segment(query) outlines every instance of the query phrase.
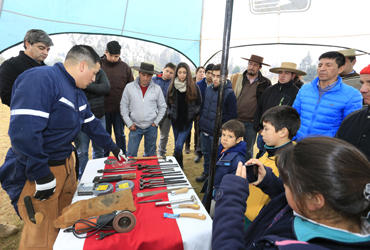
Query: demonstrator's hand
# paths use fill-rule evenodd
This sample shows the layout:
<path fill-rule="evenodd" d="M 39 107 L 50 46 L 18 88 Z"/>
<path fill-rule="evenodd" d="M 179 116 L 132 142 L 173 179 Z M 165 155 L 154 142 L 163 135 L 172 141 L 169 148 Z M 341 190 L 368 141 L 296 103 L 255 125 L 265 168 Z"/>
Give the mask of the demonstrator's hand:
<path fill-rule="evenodd" d="M 43 178 L 39 179 L 35 181 L 36 187 L 36 191 L 34 197 L 34 198 L 38 200 L 43 201 L 49 198 L 54 194 L 56 186 L 56 180 L 52 172 L 49 175 Z"/>
<path fill-rule="evenodd" d="M 128 158 L 119 147 L 116 147 L 116 148 L 113 152 L 114 155 L 118 161 L 118 162 L 127 161 L 128 161 Z"/>

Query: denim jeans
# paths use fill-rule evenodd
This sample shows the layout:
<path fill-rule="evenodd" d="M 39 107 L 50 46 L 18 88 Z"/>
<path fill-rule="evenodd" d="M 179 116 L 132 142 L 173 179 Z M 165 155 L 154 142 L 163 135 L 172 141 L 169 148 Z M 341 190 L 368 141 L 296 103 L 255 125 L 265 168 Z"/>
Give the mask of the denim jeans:
<path fill-rule="evenodd" d="M 79 161 L 79 176 L 78 178 L 80 179 L 86 167 L 87 163 L 89 159 L 88 151 L 89 151 L 90 138 L 84 133 L 80 131 L 77 136 L 74 142 L 77 150 Z M 93 147 L 92 155 L 93 159 L 101 158 L 104 157 L 104 149 L 100 147 L 93 141 L 92 142 L 92 149 Z M 104 116 L 100 119 L 99 119 L 104 129 L 106 125 L 105 121 L 105 117 Z"/>
<path fill-rule="evenodd" d="M 201 146 L 202 150 L 201 150 L 204 157 L 204 163 L 203 165 L 204 169 L 203 173 L 208 174 L 209 174 L 210 161 L 211 157 L 212 148 L 213 140 L 213 136 L 211 135 L 207 136 L 203 133 L 205 132 L 201 132 Z"/>
<path fill-rule="evenodd" d="M 174 135 L 175 141 L 175 149 L 174 151 L 179 154 L 182 154 L 184 144 L 189 133 L 190 133 L 192 126 L 192 122 L 190 123 L 188 128 L 184 131 L 179 131 L 173 126 L 172 122 L 171 122 Z"/>
<path fill-rule="evenodd" d="M 160 139 L 158 145 L 158 155 L 165 155 L 167 152 L 167 146 L 169 135 L 170 130 L 171 126 L 171 121 L 170 119 L 166 117 L 163 122 L 159 127 L 160 131 Z"/>
<path fill-rule="evenodd" d="M 253 149 L 255 142 L 256 138 L 256 134 L 257 134 L 253 128 L 253 122 L 242 122 L 245 128 L 244 140 L 247 144 L 247 149 L 246 158 L 244 159 L 248 160 L 253 157 Z"/>
<path fill-rule="evenodd" d="M 159 127 L 155 126 L 155 127 L 150 125 L 147 129 L 142 129 L 136 126 L 136 130 L 134 131 L 130 131 L 129 136 L 128 149 L 127 156 L 131 156 L 136 157 L 137 155 L 138 149 L 142 138 L 144 135 L 144 156 L 155 156 L 156 154 L 157 129 Z"/>
<path fill-rule="evenodd" d="M 105 114 L 106 124 L 106 130 L 111 136 L 112 132 L 112 125 L 113 127 L 116 141 L 116 145 L 122 150 L 125 155 L 126 151 L 126 141 L 124 131 L 124 122 L 119 111 L 114 113 L 107 113 Z M 104 155 L 106 157 L 108 157 L 110 152 L 105 150 Z"/>

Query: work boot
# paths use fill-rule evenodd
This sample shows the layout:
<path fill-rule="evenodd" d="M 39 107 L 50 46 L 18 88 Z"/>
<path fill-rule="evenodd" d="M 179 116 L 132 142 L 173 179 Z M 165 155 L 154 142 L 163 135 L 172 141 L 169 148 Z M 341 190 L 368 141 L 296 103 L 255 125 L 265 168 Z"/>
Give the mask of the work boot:
<path fill-rule="evenodd" d="M 201 173 L 203 174 L 195 179 L 197 182 L 204 182 L 208 176 L 209 175 L 205 173 Z"/>
<path fill-rule="evenodd" d="M 186 145 L 185 148 L 185 153 L 188 154 L 190 153 L 190 145 Z"/>
<path fill-rule="evenodd" d="M 176 159 L 176 160 L 182 169 L 183 169 L 183 155 L 184 154 L 180 153 L 181 154 L 174 152 L 174 155 L 173 155 Z"/>
<path fill-rule="evenodd" d="M 19 229 L 16 226 L 12 225 L 8 225 L 0 224 L 0 238 L 5 238 L 12 235 L 17 233 Z"/>
<path fill-rule="evenodd" d="M 202 155 L 201 157 L 198 153 L 194 160 L 195 163 L 199 163 L 202 157 Z"/>

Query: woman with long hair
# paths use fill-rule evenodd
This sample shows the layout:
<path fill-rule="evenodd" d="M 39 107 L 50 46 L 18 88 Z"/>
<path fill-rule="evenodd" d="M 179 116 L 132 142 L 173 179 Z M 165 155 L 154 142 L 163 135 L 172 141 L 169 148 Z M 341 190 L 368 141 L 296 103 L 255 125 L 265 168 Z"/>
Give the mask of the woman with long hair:
<path fill-rule="evenodd" d="M 246 167 L 239 163 L 236 175 L 225 175 L 216 196 L 216 203 L 215 214 L 213 222 L 212 249 L 319 249 L 323 250 L 334 249 L 370 249 L 370 224 L 367 219 L 370 213 L 370 163 L 362 153 L 352 145 L 339 139 L 327 137 L 311 137 L 303 140 L 283 150 L 278 157 L 277 165 L 281 179 L 276 177 L 270 169 L 266 168 L 254 158 L 246 162 L 258 164 L 258 180 L 250 185 L 257 185 L 262 191 L 270 196 L 271 200 L 262 210 L 245 232 L 244 229 L 244 213 L 249 192 Z"/>
<path fill-rule="evenodd" d="M 182 62 L 177 65 L 174 76 L 169 87 L 167 97 L 167 114 L 171 121 L 173 131 L 175 140 L 175 146 L 174 155 L 180 166 L 183 168 L 183 146 L 187 137 L 191 130 L 194 119 L 199 115 L 201 103 L 201 95 L 200 90 L 197 84 L 194 84 L 189 66 L 186 63 Z"/>

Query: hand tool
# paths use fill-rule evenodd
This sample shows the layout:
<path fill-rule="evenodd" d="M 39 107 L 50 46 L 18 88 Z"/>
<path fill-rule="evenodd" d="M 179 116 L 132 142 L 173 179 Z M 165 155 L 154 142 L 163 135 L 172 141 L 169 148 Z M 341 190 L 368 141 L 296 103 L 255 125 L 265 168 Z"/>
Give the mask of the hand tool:
<path fill-rule="evenodd" d="M 156 206 L 167 205 L 175 203 L 187 202 L 190 201 L 194 203 L 195 204 L 197 204 L 197 200 L 195 196 L 196 195 L 192 195 L 190 198 L 177 200 L 167 201 L 163 202 L 159 202 L 155 203 Z"/>
<path fill-rule="evenodd" d="M 115 230 L 114 234 L 115 233 L 126 233 L 131 231 L 135 227 L 136 223 L 136 219 L 134 215 L 129 211 L 120 211 L 116 210 L 111 213 L 98 216 L 91 217 L 87 219 L 83 219 L 77 220 L 74 226 L 63 231 L 66 232 L 72 232 L 78 238 L 86 238 L 91 236 L 101 230 Z M 100 238 L 96 239 L 103 239 L 105 236 L 113 234 L 111 233 L 100 233 Z M 80 234 L 86 234 L 85 236 L 80 236 Z"/>
<path fill-rule="evenodd" d="M 149 200 L 137 202 L 138 204 L 145 203 L 154 202 L 161 201 L 164 199 L 157 199 L 153 200 Z"/>
<path fill-rule="evenodd" d="M 171 178 L 167 178 L 153 179 L 147 179 L 149 180 L 140 179 L 140 184 L 151 183 L 163 182 L 175 180 L 181 180 L 185 178 L 183 177 L 169 177 Z"/>
<path fill-rule="evenodd" d="M 167 218 L 178 219 L 176 218 L 184 217 L 197 219 L 204 220 L 206 219 L 206 216 L 204 214 L 198 213 L 186 213 L 174 214 L 164 213 L 164 217 Z"/>
<path fill-rule="evenodd" d="M 148 165 L 144 164 L 146 165 L 138 165 L 138 170 L 141 170 L 145 168 L 150 169 L 162 169 L 169 168 L 178 167 L 178 165 L 176 164 L 159 165 Z"/>
<path fill-rule="evenodd" d="M 134 157 L 128 158 L 128 160 L 124 162 L 131 162 L 133 160 L 153 160 L 164 159 L 162 160 L 167 161 L 166 156 L 161 156 L 157 157 Z"/>
<path fill-rule="evenodd" d="M 159 184 L 156 183 L 152 184 L 140 184 L 140 190 L 147 188 L 166 187 L 169 186 L 171 187 L 172 186 L 181 186 L 190 185 L 187 183 L 157 183 Z"/>
<path fill-rule="evenodd" d="M 194 189 L 198 187 L 185 187 L 183 188 L 177 188 L 173 189 L 161 190 L 145 192 L 137 193 L 137 197 L 145 197 L 155 195 L 159 193 L 172 193 L 170 194 L 175 195 L 183 193 L 187 193 L 189 189 Z"/>
<path fill-rule="evenodd" d="M 164 172 L 175 171 L 174 168 L 167 168 L 163 169 L 145 169 L 141 171 L 144 173 L 156 173 L 160 172 L 158 173 Z"/>
<path fill-rule="evenodd" d="M 187 183 L 187 180 L 176 180 L 160 181 L 162 180 L 156 181 L 149 181 L 149 182 L 142 180 L 144 181 L 140 182 L 140 186 L 150 185 L 159 184 L 172 184 L 183 183 Z"/>
<path fill-rule="evenodd" d="M 97 173 L 108 173 L 121 172 L 130 171 L 134 171 L 137 169 L 134 167 L 126 167 L 128 168 L 123 168 L 107 169 L 101 169 L 97 170 Z"/>
<path fill-rule="evenodd" d="M 172 182 L 170 183 L 154 183 L 144 184 L 140 184 L 140 190 L 143 190 L 145 188 L 149 188 L 164 187 L 181 186 L 186 186 L 190 185 L 188 183 Z"/>
<path fill-rule="evenodd" d="M 181 208 L 188 208 L 196 210 L 199 210 L 200 208 L 200 206 L 196 204 L 178 204 L 180 205 L 167 206 L 168 209 Z"/>
<path fill-rule="evenodd" d="M 168 161 L 165 157 L 165 159 L 159 159 L 158 162 L 159 164 L 168 162 L 172 163 L 174 161 L 172 159 L 168 159 Z"/>
<path fill-rule="evenodd" d="M 141 178 L 154 177 L 162 177 L 170 175 L 178 176 L 179 175 L 183 176 L 182 172 L 180 171 L 177 171 L 168 173 L 152 174 L 147 174 L 141 175 Z"/>
<path fill-rule="evenodd" d="M 136 173 L 132 173 L 128 174 L 124 174 L 116 176 L 111 176 L 104 178 L 106 177 L 100 176 L 96 176 L 93 180 L 92 182 L 94 183 L 109 182 L 114 182 L 124 180 L 131 179 L 135 179 L 136 177 Z"/>
<path fill-rule="evenodd" d="M 23 198 L 24 202 L 27 212 L 29 219 L 31 222 L 36 223 L 35 217 L 35 213 L 31 198 L 30 196 L 26 196 Z"/>

